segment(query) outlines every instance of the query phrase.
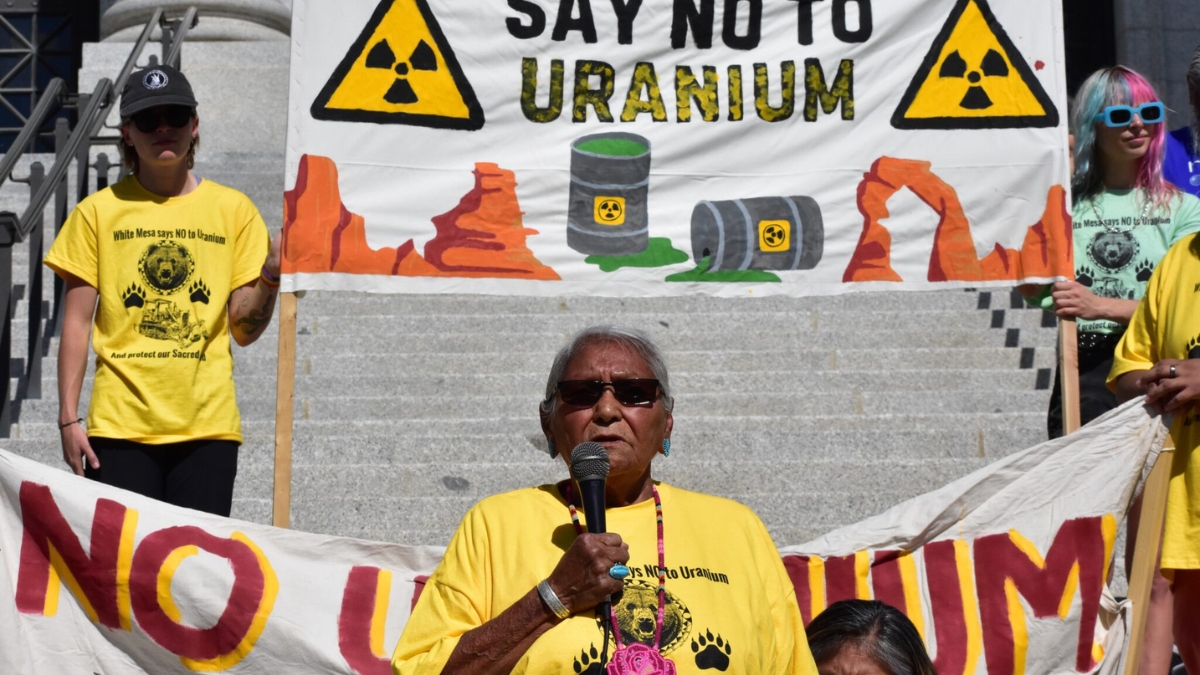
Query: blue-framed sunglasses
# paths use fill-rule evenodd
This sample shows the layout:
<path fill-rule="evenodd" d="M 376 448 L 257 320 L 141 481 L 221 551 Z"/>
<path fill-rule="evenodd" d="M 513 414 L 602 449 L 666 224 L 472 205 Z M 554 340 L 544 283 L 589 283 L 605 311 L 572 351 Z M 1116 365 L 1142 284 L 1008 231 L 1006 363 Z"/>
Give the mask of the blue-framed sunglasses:
<path fill-rule="evenodd" d="M 1155 101 L 1142 104 L 1138 108 L 1125 105 L 1115 105 L 1106 107 L 1095 118 L 1095 122 L 1102 122 L 1110 128 L 1115 128 L 1127 126 L 1132 123 L 1135 113 L 1144 124 L 1152 124 L 1164 121 L 1165 115 L 1165 107 L 1161 102 Z"/>

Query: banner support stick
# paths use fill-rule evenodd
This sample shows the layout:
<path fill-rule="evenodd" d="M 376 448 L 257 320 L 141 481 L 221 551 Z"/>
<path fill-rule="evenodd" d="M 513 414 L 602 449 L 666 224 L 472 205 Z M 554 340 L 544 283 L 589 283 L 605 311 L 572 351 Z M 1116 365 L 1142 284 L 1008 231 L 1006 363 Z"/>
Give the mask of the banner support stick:
<path fill-rule="evenodd" d="M 273 514 L 272 523 L 275 527 L 290 528 L 290 506 L 293 440 L 295 363 L 297 300 L 296 293 L 280 293 L 276 412 L 273 501 Z"/>
<path fill-rule="evenodd" d="M 1123 675 L 1137 675 L 1149 606 L 1149 602 L 1154 575 L 1158 573 L 1157 567 L 1159 547 L 1162 538 L 1171 468 L 1174 450 L 1171 440 L 1168 436 L 1166 445 L 1158 456 L 1145 484 L 1142 494 L 1142 508 L 1139 520 L 1138 533 L 1129 579 L 1128 597 L 1132 604 L 1132 615 Z"/>
<path fill-rule="evenodd" d="M 1073 319 L 1060 319 L 1058 341 L 1060 388 L 1062 412 L 1063 435 L 1069 434 L 1081 427 L 1077 339 L 1077 325 Z"/>

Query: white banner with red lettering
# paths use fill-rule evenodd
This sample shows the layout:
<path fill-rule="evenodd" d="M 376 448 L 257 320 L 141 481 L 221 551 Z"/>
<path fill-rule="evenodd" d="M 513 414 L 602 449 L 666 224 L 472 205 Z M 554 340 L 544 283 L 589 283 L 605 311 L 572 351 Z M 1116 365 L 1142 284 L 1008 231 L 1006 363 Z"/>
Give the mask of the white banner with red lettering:
<path fill-rule="evenodd" d="M 0 673 L 179 673 L 200 672 L 389 675 L 389 657 L 424 579 L 437 566 L 442 550 L 302 533 L 226 519 L 170 506 L 0 451 L 0 584 L 12 600 L 0 602 Z M 1128 605 L 1117 608 L 1105 588 L 1117 530 L 1144 469 L 1161 448 L 1167 429 L 1134 402 L 1069 436 L 1009 456 L 947 486 L 804 545 L 781 549 L 807 621 L 836 599 L 877 598 L 906 611 L 922 632 L 941 675 L 1089 672 L 1119 673 Z"/>

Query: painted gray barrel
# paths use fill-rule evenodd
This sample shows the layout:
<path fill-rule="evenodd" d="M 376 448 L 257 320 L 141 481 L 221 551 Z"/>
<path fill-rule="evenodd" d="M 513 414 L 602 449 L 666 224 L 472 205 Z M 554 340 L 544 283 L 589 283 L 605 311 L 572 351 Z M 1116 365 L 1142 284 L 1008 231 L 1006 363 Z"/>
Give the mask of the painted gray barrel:
<path fill-rule="evenodd" d="M 701 201 L 694 208 L 691 221 L 693 259 L 697 262 L 706 257 L 710 258 L 708 271 L 755 270 L 805 270 L 814 268 L 822 258 L 824 238 L 822 215 L 817 201 L 805 196 L 763 197 L 723 201 Z"/>
<path fill-rule="evenodd" d="M 587 255 L 621 256 L 642 253 L 648 246 L 647 202 L 651 156 L 649 139 L 634 134 L 619 132 L 586 135 L 573 141 L 571 153 L 567 244 L 574 250 Z M 632 149 L 635 154 L 610 154 L 594 151 L 595 147 L 607 145 Z M 645 150 L 638 152 L 637 145 Z M 591 150 L 580 146 L 591 146 Z"/>

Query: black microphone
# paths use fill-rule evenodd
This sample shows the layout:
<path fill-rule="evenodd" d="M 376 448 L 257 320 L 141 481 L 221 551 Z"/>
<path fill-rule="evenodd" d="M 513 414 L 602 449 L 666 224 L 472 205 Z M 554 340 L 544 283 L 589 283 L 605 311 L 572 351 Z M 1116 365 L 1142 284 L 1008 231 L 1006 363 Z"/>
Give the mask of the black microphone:
<path fill-rule="evenodd" d="M 601 444 L 594 442 L 582 442 L 572 450 L 570 461 L 570 469 L 579 487 L 580 499 L 587 522 L 588 533 L 606 533 L 605 510 L 605 482 L 610 470 L 610 461 L 606 450 Z M 606 618 L 610 612 L 610 602 L 607 598 L 596 607 L 597 615 L 607 628 Z M 607 640 L 604 647 L 607 652 Z"/>
<path fill-rule="evenodd" d="M 588 533 L 606 533 L 605 510 L 605 483 L 610 467 L 607 451 L 601 444 L 594 442 L 583 442 L 572 450 L 570 461 L 571 472 L 579 487 L 581 505 L 585 514 Z"/>

